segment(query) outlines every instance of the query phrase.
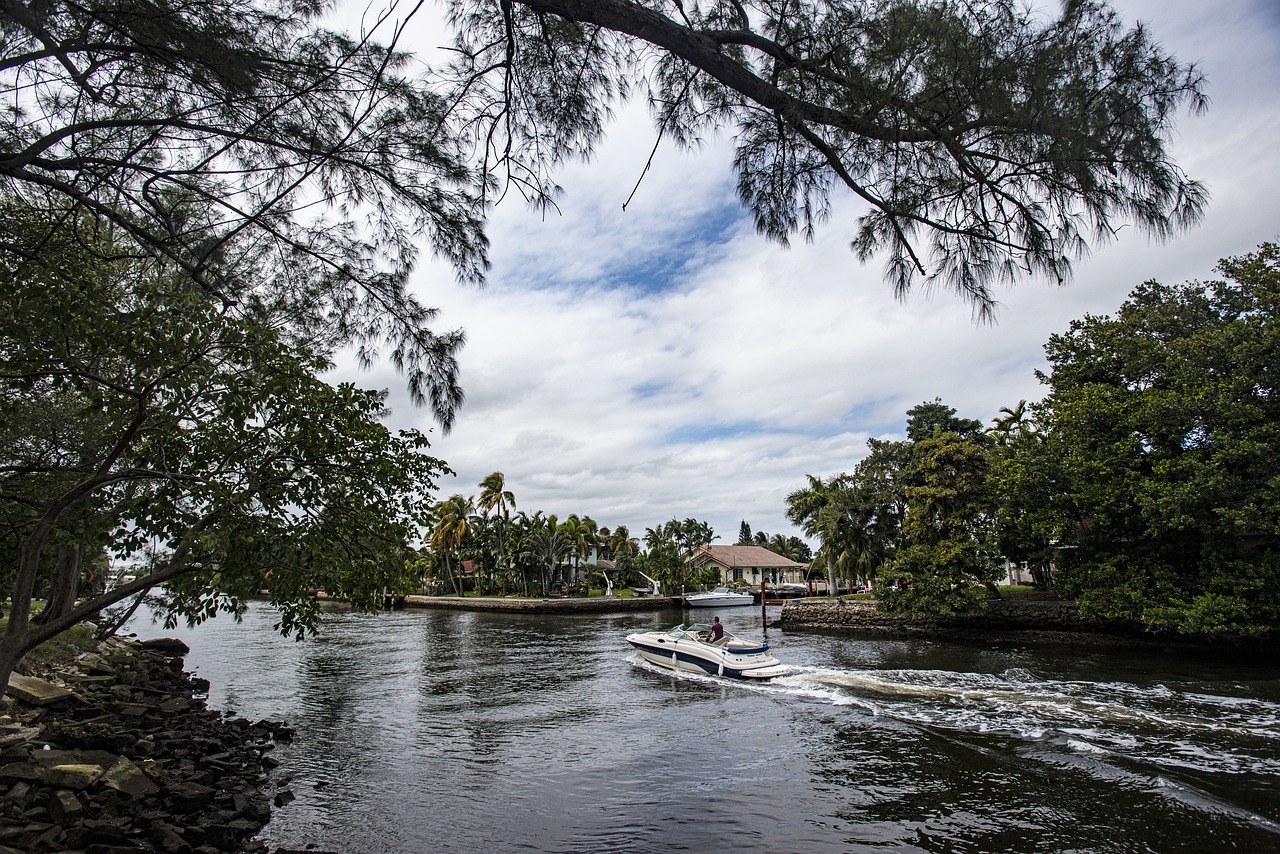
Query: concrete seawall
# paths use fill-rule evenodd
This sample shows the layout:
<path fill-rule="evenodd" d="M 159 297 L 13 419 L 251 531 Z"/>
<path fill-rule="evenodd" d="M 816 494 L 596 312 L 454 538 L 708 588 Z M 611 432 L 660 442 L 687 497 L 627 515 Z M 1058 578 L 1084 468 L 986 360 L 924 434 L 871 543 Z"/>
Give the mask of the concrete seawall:
<path fill-rule="evenodd" d="M 503 611 L 534 613 L 596 612 L 643 610 L 655 611 L 680 606 L 680 599 L 662 596 L 654 597 L 610 597 L 523 599 L 492 597 L 447 597 L 408 595 L 402 598 L 405 608 L 426 608 L 464 610 Z"/>
<path fill-rule="evenodd" d="M 985 613 L 969 616 L 923 620 L 906 618 L 880 613 L 875 600 L 820 599 L 800 600 L 784 604 L 779 623 L 784 630 L 813 630 L 889 636 L 1060 641 L 1079 642 L 1083 640 L 1097 644 L 1132 643 L 1144 636 L 1136 627 L 1088 622 L 1081 619 L 1073 602 L 1051 599 L 1017 599 L 990 599 Z"/>

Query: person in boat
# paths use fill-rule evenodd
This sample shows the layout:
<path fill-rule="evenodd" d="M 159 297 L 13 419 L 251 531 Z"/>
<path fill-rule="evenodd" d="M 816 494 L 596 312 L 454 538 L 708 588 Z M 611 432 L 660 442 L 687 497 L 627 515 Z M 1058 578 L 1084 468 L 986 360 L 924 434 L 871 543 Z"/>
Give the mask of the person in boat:
<path fill-rule="evenodd" d="M 724 630 L 723 626 L 720 622 L 718 616 L 714 617 L 708 633 L 708 642 L 712 643 L 716 643 L 722 640 L 724 636 Z"/>

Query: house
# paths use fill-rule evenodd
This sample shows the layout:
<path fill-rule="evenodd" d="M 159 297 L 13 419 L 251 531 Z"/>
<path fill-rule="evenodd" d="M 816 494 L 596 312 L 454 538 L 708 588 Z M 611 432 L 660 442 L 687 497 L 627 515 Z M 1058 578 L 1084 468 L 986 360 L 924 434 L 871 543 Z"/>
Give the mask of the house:
<path fill-rule="evenodd" d="M 741 583 L 757 588 L 762 582 L 770 584 L 804 584 L 807 565 L 793 561 L 761 546 L 751 545 L 704 545 L 694 549 L 690 556 L 690 564 L 696 571 L 708 566 L 716 566 L 720 571 L 721 583 L 728 586 Z"/>

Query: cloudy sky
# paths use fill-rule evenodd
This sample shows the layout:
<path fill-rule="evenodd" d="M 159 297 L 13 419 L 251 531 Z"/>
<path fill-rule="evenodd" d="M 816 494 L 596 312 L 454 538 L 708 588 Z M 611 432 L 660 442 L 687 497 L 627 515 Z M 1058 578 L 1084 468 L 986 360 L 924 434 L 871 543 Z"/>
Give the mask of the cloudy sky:
<path fill-rule="evenodd" d="M 477 483 L 490 472 L 502 471 L 521 511 L 588 515 L 604 526 L 628 525 L 634 535 L 671 518 L 709 521 L 724 544 L 736 541 L 740 520 L 770 533 L 800 534 L 785 518 L 785 497 L 811 474 L 822 477 L 852 468 L 865 454 L 868 437 L 902 437 L 907 408 L 939 397 L 962 416 L 990 422 L 1002 408 L 1044 395 L 1035 377 L 1047 338 L 1086 313 L 1110 315 L 1142 280 L 1180 281 L 1212 278 L 1216 261 L 1280 238 L 1280 4 L 1273 0 L 1116 0 L 1128 21 L 1142 20 L 1173 55 L 1199 64 L 1208 79 L 1208 114 L 1180 117 L 1173 149 L 1179 165 L 1211 190 L 1208 213 L 1202 225 L 1166 244 L 1152 244 L 1129 228 L 1077 266 L 1076 277 L 1065 289 L 1030 278 L 1001 293 L 995 324 L 975 324 L 969 305 L 951 294 L 918 291 L 899 303 L 881 279 L 881 261 L 861 265 L 848 248 L 859 206 L 843 198 L 813 243 L 784 249 L 756 235 L 733 190 L 729 139 L 712 140 L 697 154 L 662 145 L 630 205 L 623 209 L 653 146 L 654 134 L 643 104 L 623 112 L 594 160 L 562 171 L 560 212 L 543 218 L 514 199 L 497 207 L 491 221 L 493 270 L 484 289 L 460 287 L 444 265 L 424 263 L 415 281 L 425 303 L 441 308 L 441 327 L 465 329 L 469 341 L 461 354 L 467 401 L 451 434 L 433 433 L 433 450 L 458 472 L 440 485 L 441 496 L 478 493 Z M 428 412 L 410 406 L 394 373 L 384 367 L 350 376 L 368 386 L 390 388 L 393 425 L 433 428 Z"/>

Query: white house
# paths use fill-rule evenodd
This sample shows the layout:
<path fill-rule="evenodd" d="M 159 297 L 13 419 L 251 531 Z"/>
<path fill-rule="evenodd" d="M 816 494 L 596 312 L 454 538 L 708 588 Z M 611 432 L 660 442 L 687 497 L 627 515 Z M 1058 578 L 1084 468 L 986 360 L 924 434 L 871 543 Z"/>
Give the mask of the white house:
<path fill-rule="evenodd" d="M 704 545 L 694 549 L 690 556 L 690 564 L 697 571 L 709 565 L 720 569 L 721 584 L 728 586 L 740 583 L 757 588 L 762 582 L 770 584 L 801 584 L 805 583 L 806 564 L 795 562 L 761 546 L 749 545 Z"/>

